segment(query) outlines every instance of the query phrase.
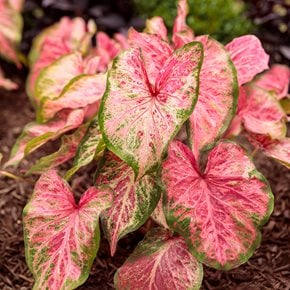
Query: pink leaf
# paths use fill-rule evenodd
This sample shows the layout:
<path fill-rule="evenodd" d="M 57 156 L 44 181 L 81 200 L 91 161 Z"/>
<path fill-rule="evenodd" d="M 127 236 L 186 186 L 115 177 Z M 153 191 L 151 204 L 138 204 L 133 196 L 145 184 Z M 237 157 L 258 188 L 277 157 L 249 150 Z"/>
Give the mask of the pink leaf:
<path fill-rule="evenodd" d="M 29 56 L 30 65 L 32 66 L 27 83 L 27 91 L 29 96 L 33 99 L 35 98 L 34 93 L 35 82 L 42 70 L 60 57 L 71 52 L 78 51 L 85 54 L 90 46 L 91 38 L 95 31 L 90 22 L 86 25 L 85 21 L 80 18 L 69 19 L 68 17 L 63 17 L 59 22 L 48 28 L 38 35 L 34 41 Z M 34 101 L 38 102 L 38 98 Z"/>
<path fill-rule="evenodd" d="M 151 35 L 144 33 L 139 33 L 131 27 L 128 32 L 128 39 L 130 46 L 138 48 L 142 50 L 142 62 L 144 62 L 149 83 L 153 86 L 159 73 L 167 59 L 173 54 L 173 50 L 169 44 L 161 39 L 159 35 Z"/>
<path fill-rule="evenodd" d="M 195 290 L 200 289 L 202 281 L 203 271 L 202 266 L 191 254 L 188 250 L 185 241 L 180 237 L 173 237 L 165 230 L 156 228 L 151 230 L 139 244 L 131 255 L 115 274 L 115 285 L 117 289 L 122 290 L 124 289 L 129 290 L 155 290 L 159 289 L 166 290 L 182 290 L 191 289 Z"/>
<path fill-rule="evenodd" d="M 259 87 L 250 84 L 246 86 L 245 85 L 246 101 L 243 108 L 242 105 L 239 114 L 247 131 L 254 133 L 261 134 L 268 134 L 274 139 L 280 139 L 285 137 L 287 129 L 286 124 L 286 117 L 285 113 L 280 105 L 278 101 L 270 92 L 266 91 Z"/>
<path fill-rule="evenodd" d="M 84 125 L 79 128 L 73 133 L 69 135 L 62 136 L 61 141 L 61 145 L 59 150 L 49 155 L 43 157 L 33 166 L 32 166 L 28 172 L 28 174 L 36 174 L 34 173 L 40 174 L 48 170 L 56 167 L 66 162 L 74 157 L 77 151 L 78 146 L 85 134 L 88 125 Z"/>
<path fill-rule="evenodd" d="M 102 32 L 98 32 L 96 36 L 97 47 L 96 50 L 96 55 L 100 57 L 100 60 L 98 68 L 98 72 L 103 72 L 107 71 L 108 67 L 111 62 L 122 50 L 123 49 L 128 47 L 126 38 L 121 34 L 117 34 L 115 35 L 115 39 L 111 39 L 106 33 Z"/>
<path fill-rule="evenodd" d="M 16 142 L 13 147 L 10 158 L 4 167 L 11 166 L 17 166 L 22 159 L 28 154 L 32 152 L 50 140 L 54 140 L 64 133 L 70 130 L 74 129 L 78 127 L 82 124 L 84 117 L 84 113 L 82 109 L 69 112 L 62 112 L 56 119 L 52 120 L 46 124 L 39 124 L 35 122 L 30 123 L 25 126 L 22 133 L 18 138 Z"/>
<path fill-rule="evenodd" d="M 199 95 L 197 103 L 194 110 L 189 119 L 189 140 L 192 147 L 196 159 L 198 159 L 201 151 L 207 150 L 213 147 L 215 143 L 226 130 L 235 112 L 236 106 L 238 89 L 237 84 L 236 72 L 228 54 L 223 46 L 215 40 L 207 36 L 203 36 L 195 38 L 203 44 L 204 48 L 204 58 L 200 74 L 200 78 Z"/>
<path fill-rule="evenodd" d="M 0 55 L 9 60 L 20 66 L 20 63 L 18 59 L 17 50 L 19 44 L 21 39 L 21 35 L 23 23 L 21 15 L 19 12 L 11 7 L 9 1 L 5 1 L 1 0 L 0 3 L 0 44 L 1 42 L 0 49 Z"/>
<path fill-rule="evenodd" d="M 75 203 L 74 197 L 68 185 L 57 175 L 56 171 L 52 170 L 41 176 L 36 185 L 31 199 L 24 209 L 23 217 L 25 240 L 26 259 L 30 269 L 34 275 L 35 281 L 34 289 L 46 289 L 57 290 L 64 289 L 74 289 L 83 283 L 87 279 L 92 264 L 98 250 L 100 237 L 99 224 L 99 216 L 101 212 L 110 206 L 111 198 L 111 191 L 105 188 L 99 189 L 92 187 L 87 190 L 82 196 L 78 204 Z"/>
<path fill-rule="evenodd" d="M 273 196 L 269 186 L 264 177 L 255 169 L 254 165 L 245 153 L 242 148 L 231 142 L 221 142 L 210 152 L 205 171 L 200 171 L 193 154 L 187 146 L 178 141 L 174 141 L 169 148 L 168 157 L 163 165 L 162 178 L 166 188 L 166 194 L 165 213 L 169 227 L 185 237 L 191 250 L 198 260 L 211 267 L 217 268 L 228 269 L 235 267 L 247 261 L 259 244 L 260 240 L 259 228 L 266 222 L 273 209 Z"/>
<path fill-rule="evenodd" d="M 106 236 L 110 243 L 111 255 L 113 256 L 115 252 L 118 240 L 127 234 L 139 228 L 150 216 L 156 206 L 160 196 L 160 189 L 156 184 L 154 178 L 148 175 L 137 181 L 135 181 L 133 170 L 123 161 L 121 160 L 111 152 L 107 152 L 104 158 L 105 164 L 98 173 L 96 184 L 101 185 L 108 185 L 114 191 L 114 195 L 112 207 L 106 210 L 101 217 L 104 231 Z"/>
<path fill-rule="evenodd" d="M 262 74 L 258 76 L 256 80 L 255 81 L 255 85 L 256 85 L 264 89 L 269 91 L 274 92 L 279 100 L 286 96 L 288 92 L 290 77 L 290 69 L 286 66 L 277 64 L 272 66 L 269 70 Z"/>
<path fill-rule="evenodd" d="M 80 53 L 72 53 L 63 56 L 59 58 L 41 71 L 41 73 L 37 79 L 35 85 L 35 98 L 40 102 L 44 100 L 45 98 L 50 99 L 54 99 L 58 97 L 62 92 L 65 86 L 75 77 L 83 73 L 82 58 Z"/>
<path fill-rule="evenodd" d="M 178 7 L 177 16 L 174 23 L 172 40 L 175 48 L 179 48 L 188 43 L 194 41 L 194 34 L 191 28 L 187 26 L 186 21 L 186 17 L 188 13 L 188 7 L 187 0 L 179 0 L 178 3 Z"/>
<path fill-rule="evenodd" d="M 145 31 L 146 33 L 159 35 L 164 41 L 168 41 L 167 33 L 167 29 L 162 18 L 162 17 L 157 16 L 150 19 L 146 20 L 146 24 Z"/>
<path fill-rule="evenodd" d="M 73 174 L 74 174 L 82 167 L 88 164 L 94 160 L 98 160 L 99 158 L 103 156 L 106 147 L 103 141 L 101 132 L 100 131 L 98 123 L 98 115 L 91 121 L 86 133 L 84 137 L 79 144 L 75 156 L 73 166 L 70 170 L 67 171 L 64 178 L 67 180 L 69 180 Z"/>
<path fill-rule="evenodd" d="M 95 75 L 81 75 L 72 79 L 65 87 L 60 95 L 55 98 L 47 98 L 43 99 L 41 108 L 38 113 L 38 119 L 45 122 L 55 116 L 56 113 L 64 109 L 75 109 L 82 108 L 100 101 L 105 91 L 106 83 L 106 74 L 97 74 Z"/>
<path fill-rule="evenodd" d="M 162 200 L 162 198 L 161 198 L 158 203 L 156 207 L 151 215 L 151 218 L 158 224 L 163 227 L 167 229 L 169 229 L 168 225 L 167 224 L 163 209 Z"/>
<path fill-rule="evenodd" d="M 201 45 L 197 42 L 191 43 L 176 51 L 166 60 L 162 68 L 157 75 L 153 83 L 149 82 L 147 64 L 144 60 L 144 56 L 140 49 L 134 48 L 124 52 L 116 59 L 110 72 L 108 78 L 107 90 L 101 102 L 99 117 L 101 131 L 108 148 L 125 161 L 134 169 L 136 177 L 140 177 L 158 165 L 166 152 L 168 143 L 175 136 L 182 125 L 192 112 L 196 98 L 199 72 L 201 63 L 202 51 Z M 157 58 L 155 69 L 159 66 L 160 59 Z M 150 61 L 154 63 L 154 57 Z"/>
<path fill-rule="evenodd" d="M 8 1 L 10 5 L 15 11 L 20 12 L 21 12 L 23 7 L 24 1 L 25 0 L 8 0 Z"/>
<path fill-rule="evenodd" d="M 238 78 L 239 86 L 250 81 L 259 73 L 263 71 L 268 68 L 269 56 L 264 50 L 259 39 L 255 36 L 251 35 L 247 35 L 236 38 L 225 46 L 229 52 L 232 60 L 237 70 Z"/>
<path fill-rule="evenodd" d="M 251 134 L 247 134 L 247 136 L 250 142 L 256 147 L 262 150 L 264 152 L 263 153 L 279 162 L 285 166 L 290 169 L 290 138 L 284 138 L 280 140 L 274 140 L 269 137 L 270 136 L 265 135 Z"/>

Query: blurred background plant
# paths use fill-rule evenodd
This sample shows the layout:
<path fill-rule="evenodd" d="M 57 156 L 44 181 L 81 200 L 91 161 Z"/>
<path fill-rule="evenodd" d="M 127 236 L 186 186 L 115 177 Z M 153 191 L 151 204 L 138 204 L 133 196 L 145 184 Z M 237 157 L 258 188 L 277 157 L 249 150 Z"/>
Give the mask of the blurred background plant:
<path fill-rule="evenodd" d="M 194 31 L 196 35 L 209 34 L 221 42 L 226 43 L 238 36 L 250 33 L 254 28 L 252 21 L 246 17 L 246 6 L 244 2 L 239 0 L 189 0 L 190 13 L 187 19 L 187 22 Z M 145 19 L 155 16 L 162 15 L 168 27 L 172 29 L 173 22 L 176 12 L 176 0 L 168 0 L 164 1 L 160 0 L 134 0 L 136 12 Z"/>
<path fill-rule="evenodd" d="M 261 40 L 265 49 L 271 56 L 271 63 L 282 63 L 290 65 L 290 0 L 245 0 L 248 5 L 248 17 L 253 20 L 255 24 L 258 28 L 256 32 L 257 35 Z"/>

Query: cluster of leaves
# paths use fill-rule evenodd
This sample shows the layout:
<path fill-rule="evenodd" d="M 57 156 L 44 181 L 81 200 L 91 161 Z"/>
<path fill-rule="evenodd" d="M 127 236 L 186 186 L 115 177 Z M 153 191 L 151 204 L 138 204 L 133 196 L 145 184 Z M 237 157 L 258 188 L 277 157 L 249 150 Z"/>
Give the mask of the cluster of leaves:
<path fill-rule="evenodd" d="M 21 40 L 22 27 L 23 25 L 21 13 L 22 8 L 23 4 L 23 0 L 0 0 L 0 56 L 14 63 L 19 67 L 21 66 L 19 59 L 20 55 L 18 51 L 18 47 Z M 17 89 L 17 84 L 8 79 L 5 78 L 4 73 L 0 66 L 0 87 L 9 90 Z"/>
<path fill-rule="evenodd" d="M 228 42 L 235 37 L 249 33 L 253 29 L 253 25 L 250 20 L 245 17 L 245 4 L 240 0 L 214 0 L 216 1 L 208 0 L 188 0 L 191 12 L 187 20 L 190 27 L 193 28 L 196 34 L 210 34 L 216 39 L 224 43 Z M 161 1 L 151 0 L 144 1 L 140 0 L 134 0 L 135 7 L 139 14 L 145 18 L 161 15 L 168 27 L 172 28 L 172 20 L 175 16 L 175 9 L 176 1 L 174 0 Z"/>
<path fill-rule="evenodd" d="M 47 142 L 62 136 L 62 144 L 58 151 L 42 158 L 30 169 L 28 173 L 43 173 L 37 183 L 30 201 L 24 209 L 24 228 L 27 262 L 35 278 L 35 289 L 74 289 L 85 281 L 98 249 L 100 236 L 99 218 L 113 256 L 119 239 L 142 226 L 148 218 L 152 218 L 161 226 L 150 230 L 115 276 L 116 289 L 199 289 L 202 279 L 202 264 L 215 268 L 228 270 L 245 262 L 260 244 L 260 228 L 267 220 L 273 209 L 273 196 L 266 180 L 257 170 L 245 150 L 236 143 L 225 138 L 244 132 L 253 145 L 289 167 L 289 139 L 285 137 L 287 117 L 289 68 L 277 65 L 261 75 L 255 76 L 268 68 L 268 57 L 256 36 L 248 35 L 234 39 L 225 46 L 207 35 L 196 36 L 186 23 L 187 1 L 180 0 L 171 39 L 167 36 L 167 29 L 161 16 L 147 20 L 145 32 L 140 33 L 131 28 L 127 37 L 116 35 L 113 40 L 100 31 L 96 35 L 96 47 L 92 47 L 91 40 L 95 33 L 95 25 L 91 22 L 86 23 L 81 19 L 63 19 L 43 32 L 36 38 L 29 57 L 31 69 L 27 84 L 27 91 L 36 110 L 37 120 L 27 125 L 13 148 L 11 157 L 5 166 L 16 165 L 26 156 Z M 94 183 L 83 195 L 77 205 L 67 182 L 79 168 L 98 160 Z M 72 158 L 74 162 L 63 178 L 53 168 Z M 184 129 L 184 123 L 188 127 L 185 140 L 179 137 Z"/>

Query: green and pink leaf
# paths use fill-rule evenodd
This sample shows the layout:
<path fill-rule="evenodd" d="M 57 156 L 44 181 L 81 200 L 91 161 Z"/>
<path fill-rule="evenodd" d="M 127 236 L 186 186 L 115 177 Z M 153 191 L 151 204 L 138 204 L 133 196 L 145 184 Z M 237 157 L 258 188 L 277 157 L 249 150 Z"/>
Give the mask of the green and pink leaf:
<path fill-rule="evenodd" d="M 189 119 L 188 129 L 189 135 L 189 141 L 192 147 L 196 160 L 198 160 L 201 153 L 212 148 L 217 140 L 220 138 L 227 128 L 235 113 L 237 100 L 238 90 L 236 71 L 226 50 L 223 45 L 208 36 L 200 36 L 195 39 L 204 45 L 204 58 L 200 74 L 199 96 L 194 110 Z"/>
<path fill-rule="evenodd" d="M 109 149 L 126 162 L 133 168 L 137 178 L 141 177 L 146 173 L 158 166 L 166 152 L 168 144 L 178 132 L 182 125 L 191 114 L 197 98 L 199 73 L 203 53 L 201 45 L 197 42 L 191 43 L 177 50 L 162 63 L 160 58 L 150 60 L 152 64 L 149 69 L 145 60 L 149 61 L 149 56 L 153 54 L 156 37 L 152 35 L 153 39 L 151 48 L 143 54 L 143 50 L 138 48 L 132 48 L 120 54 L 118 58 L 114 61 L 112 69 L 108 72 L 108 79 L 107 90 L 102 100 L 99 115 L 100 126 L 104 140 Z M 155 77 L 153 84 L 149 79 L 149 73 Z M 156 53 L 159 52 L 160 47 L 156 47 Z M 158 74 L 156 68 L 160 68 Z"/>
<path fill-rule="evenodd" d="M 78 146 L 84 136 L 85 133 L 88 126 L 85 124 L 77 129 L 73 134 L 67 135 L 62 136 L 61 141 L 61 145 L 59 150 L 47 156 L 42 157 L 36 164 L 32 166 L 28 172 L 28 174 L 40 174 L 48 170 L 56 167 L 66 162 L 74 157 L 77 151 Z"/>
<path fill-rule="evenodd" d="M 137 181 L 135 181 L 134 171 L 127 164 L 112 153 L 108 151 L 104 157 L 104 164 L 97 174 L 96 184 L 108 185 L 114 192 L 113 202 L 111 207 L 102 213 L 101 218 L 104 232 L 110 243 L 111 255 L 114 255 L 118 240 L 127 234 L 136 230 L 148 219 L 156 206 L 160 197 L 160 190 L 153 177 L 147 175 Z"/>
<path fill-rule="evenodd" d="M 87 278 L 94 259 L 98 250 L 100 238 L 99 223 L 99 216 L 101 212 L 111 205 L 112 192 L 107 188 L 98 189 L 94 187 L 89 188 L 82 196 L 78 204 L 75 203 L 74 197 L 69 187 L 55 171 L 51 170 L 41 176 L 36 185 L 30 201 L 26 206 L 23 213 L 23 217 L 25 241 L 25 250 L 27 263 L 34 276 L 35 280 L 34 289 L 68 290 L 73 289 L 84 283 Z"/>
<path fill-rule="evenodd" d="M 239 146 L 230 142 L 220 142 L 209 154 L 205 172 L 200 170 L 193 154 L 187 146 L 176 140 L 170 146 L 167 160 L 163 163 L 162 178 L 166 188 L 165 209 L 165 215 L 170 228 L 180 233 L 186 240 L 192 252 L 200 262 L 215 268 L 230 269 L 246 262 L 260 243 L 260 228 L 268 219 L 273 209 L 273 196 L 269 186 L 265 179 L 255 168 L 253 163 Z"/>
<path fill-rule="evenodd" d="M 239 86 L 250 81 L 259 73 L 269 68 L 268 64 L 269 60 L 269 56 L 264 50 L 259 39 L 253 35 L 247 35 L 236 38 L 226 45 L 226 48 L 228 51 L 237 71 L 238 80 Z"/>
<path fill-rule="evenodd" d="M 77 109 L 86 107 L 100 101 L 105 91 L 106 85 L 106 74 L 96 74 L 94 75 L 80 75 L 69 80 L 65 87 L 59 83 L 59 89 L 62 90 L 61 94 L 53 98 L 51 94 L 50 97 L 45 97 L 42 101 L 42 105 L 38 113 L 38 119 L 43 122 L 47 121 L 55 116 L 55 114 L 64 109 Z M 43 88 L 45 93 L 48 89 Z"/>
<path fill-rule="evenodd" d="M 190 289 L 195 290 L 200 289 L 202 281 L 203 273 L 202 265 L 194 258 L 187 248 L 187 245 L 181 237 L 174 236 L 164 229 L 156 228 L 148 232 L 143 241 L 141 241 L 123 265 L 118 270 L 115 275 L 115 285 L 116 289 L 121 290 L 125 289 L 130 290 L 155 290 L 159 289 L 166 290 L 186 290 Z"/>
<path fill-rule="evenodd" d="M 91 122 L 89 127 L 84 137 L 79 144 L 75 156 L 73 166 L 72 168 L 68 170 L 65 176 L 65 179 L 68 180 L 82 167 L 87 165 L 94 160 L 98 160 L 103 154 L 106 147 L 103 141 L 101 132 L 100 131 L 98 121 L 95 117 Z"/>
<path fill-rule="evenodd" d="M 10 166 L 17 166 L 24 157 L 38 148 L 50 140 L 54 140 L 66 132 L 79 127 L 82 123 L 84 118 L 84 111 L 80 109 L 80 110 L 62 112 L 57 117 L 46 124 L 39 124 L 35 122 L 30 123 L 25 126 L 22 133 L 18 138 L 12 149 L 10 158 L 5 165 L 5 167 Z"/>
<path fill-rule="evenodd" d="M 263 89 L 255 85 L 250 83 L 243 88 L 245 89 L 239 92 L 246 95 L 245 97 L 239 96 L 246 100 L 241 107 L 238 113 L 242 120 L 244 127 L 249 131 L 253 133 L 260 134 L 270 135 L 272 139 L 280 139 L 286 137 L 287 128 L 286 123 L 287 117 L 283 109 L 276 98 L 270 92 Z"/>
<path fill-rule="evenodd" d="M 255 80 L 255 85 L 256 85 L 266 90 L 273 92 L 277 98 L 279 100 L 283 98 L 287 95 L 289 87 L 290 75 L 290 69 L 286 65 L 274 64 L 269 70 L 258 76 Z"/>

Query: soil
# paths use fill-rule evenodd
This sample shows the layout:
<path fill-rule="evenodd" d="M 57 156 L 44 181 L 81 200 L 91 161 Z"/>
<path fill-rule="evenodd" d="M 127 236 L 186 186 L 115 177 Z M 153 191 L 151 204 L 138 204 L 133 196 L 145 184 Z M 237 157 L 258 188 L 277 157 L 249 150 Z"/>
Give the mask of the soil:
<path fill-rule="evenodd" d="M 226 272 L 214 270 L 204 267 L 204 277 L 202 289 L 246 290 L 256 290 L 273 289 L 290 290 L 290 171 L 261 154 L 257 154 L 256 163 L 259 170 L 268 178 L 275 197 L 275 209 L 269 221 L 262 229 L 262 239 L 260 247 L 249 261 L 236 269 Z M 14 180 L 0 175 L 0 289 L 7 290 L 20 290 L 32 289 L 33 278 L 25 262 L 22 222 L 22 211 L 33 190 L 33 183 L 38 177 L 31 177 L 25 180 Z M 3 155 L 3 162 L 7 160 L 11 148 L 24 125 L 34 119 L 34 112 L 25 93 L 24 81 L 27 73 L 25 70 L 18 72 L 13 66 L 0 62 L 0 66 L 4 66 L 6 74 L 19 84 L 20 90 L 13 92 L 8 92 L 0 89 L 0 151 Z M 78 288 L 84 290 L 98 289 L 102 290 L 113 289 L 113 277 L 116 269 L 120 267 L 133 250 L 137 244 L 143 237 L 144 231 L 140 230 L 127 236 L 119 242 L 115 257 L 110 257 L 108 242 L 102 238 L 99 251 L 91 271 L 90 276 L 85 284 Z M 83 171 L 73 180 L 72 187 L 75 193 L 80 193 L 91 184 L 90 172 Z M 54 149 L 57 144 L 52 144 L 42 149 L 28 161 L 24 161 L 18 171 L 9 171 L 19 176 L 23 174 L 36 157 L 46 154 Z M 22 45 L 25 52 L 35 31 L 33 30 L 26 29 L 25 40 Z M 27 1 L 32 8 L 37 1 Z M 45 24 L 50 24 L 49 15 Z M 125 18 L 126 26 L 129 20 Z"/>

